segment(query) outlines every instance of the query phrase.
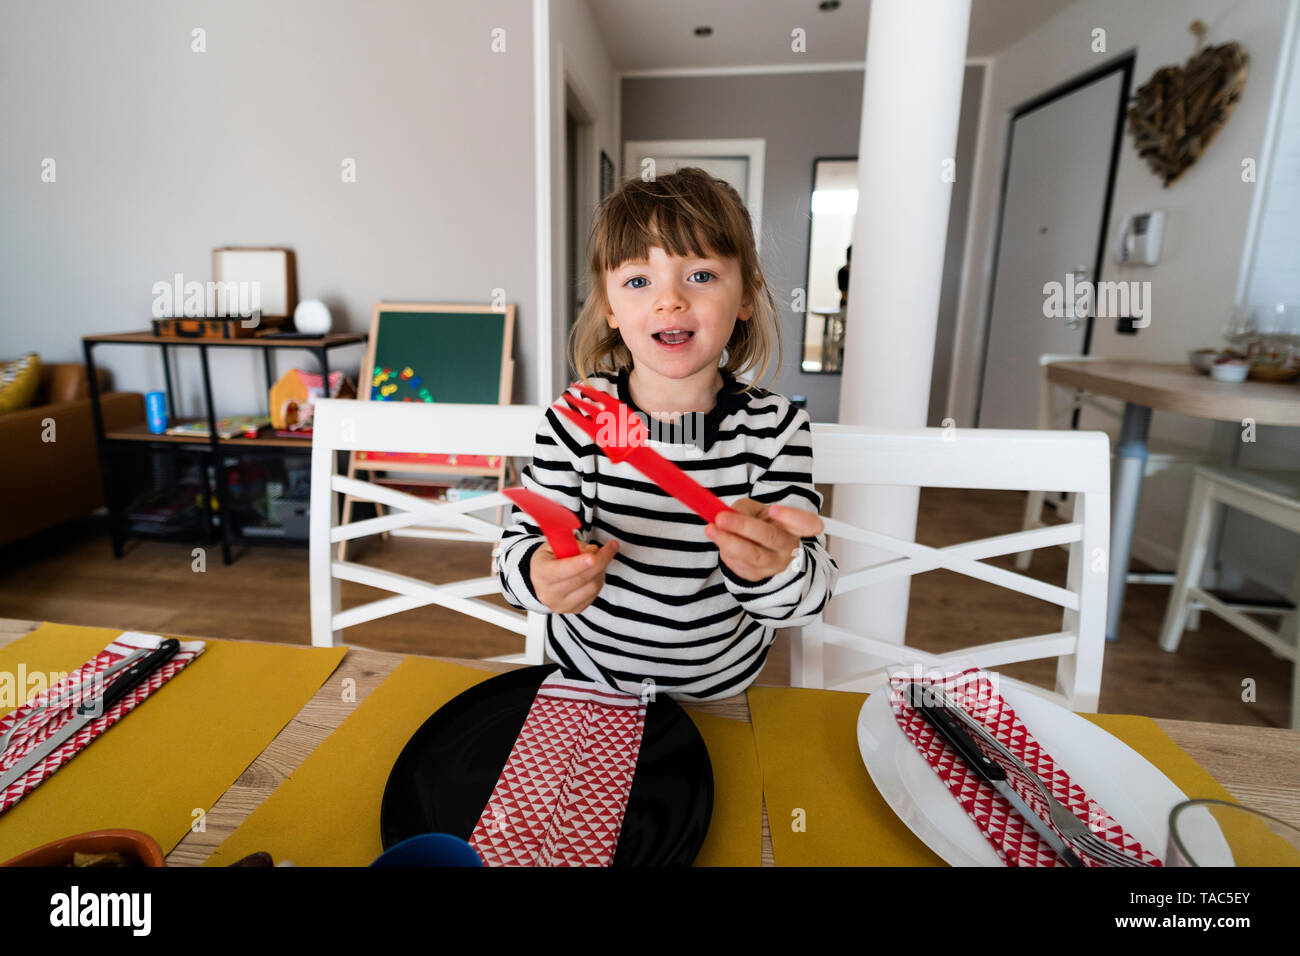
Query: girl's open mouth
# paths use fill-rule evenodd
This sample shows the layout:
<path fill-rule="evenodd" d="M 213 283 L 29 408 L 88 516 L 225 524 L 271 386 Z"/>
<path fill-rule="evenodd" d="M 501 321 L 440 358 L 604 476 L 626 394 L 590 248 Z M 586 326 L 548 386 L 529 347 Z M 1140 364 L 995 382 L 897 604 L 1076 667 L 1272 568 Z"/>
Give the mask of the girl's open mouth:
<path fill-rule="evenodd" d="M 694 331 L 667 330 L 662 332 L 656 333 L 652 336 L 662 347 L 670 350 L 683 348 L 693 339 Z"/>

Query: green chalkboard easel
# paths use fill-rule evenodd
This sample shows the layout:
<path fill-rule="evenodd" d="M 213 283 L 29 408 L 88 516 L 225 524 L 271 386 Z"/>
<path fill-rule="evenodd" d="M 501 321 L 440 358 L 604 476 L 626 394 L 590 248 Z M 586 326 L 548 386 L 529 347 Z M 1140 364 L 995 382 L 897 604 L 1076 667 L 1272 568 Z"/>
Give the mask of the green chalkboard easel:
<path fill-rule="evenodd" d="M 501 404 L 510 403 L 510 358 L 514 305 L 506 306 L 500 311 L 484 306 L 396 304 L 380 302 L 373 309 L 366 364 L 358 396 L 368 400 Z"/>
<path fill-rule="evenodd" d="M 358 384 L 358 399 L 371 401 L 510 404 L 513 377 L 512 344 L 515 307 L 378 302 L 373 309 L 366 357 Z M 505 486 L 508 461 L 505 457 L 391 454 L 380 451 L 357 451 L 350 455 L 349 477 L 356 477 L 357 472 L 404 472 L 497 477 L 499 490 Z M 353 498 L 345 495 L 341 523 L 350 522 Z M 346 560 L 346 542 L 339 542 L 338 560 Z M 424 536 L 446 538 L 458 535 L 431 532 Z M 416 529 L 405 529 L 408 534 L 420 534 Z"/>

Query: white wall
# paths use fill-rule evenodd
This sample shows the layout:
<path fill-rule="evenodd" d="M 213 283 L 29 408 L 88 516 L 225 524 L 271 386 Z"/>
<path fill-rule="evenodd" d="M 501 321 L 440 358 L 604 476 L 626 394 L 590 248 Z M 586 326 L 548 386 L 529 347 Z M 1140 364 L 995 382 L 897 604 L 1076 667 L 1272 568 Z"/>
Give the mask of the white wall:
<path fill-rule="evenodd" d="M 536 284 L 531 3 L 525 0 L 460 5 L 419 0 L 302 0 L 199 2 L 53 0 L 6 4 L 0 51 L 5 80 L 0 85 L 0 284 L 7 300 L 0 316 L 0 356 L 35 348 L 49 361 L 81 361 L 81 335 L 148 328 L 153 284 L 176 273 L 208 281 L 212 248 L 223 245 L 285 245 L 297 252 L 299 297 L 324 299 L 334 311 L 337 330 L 366 331 L 375 300 L 487 303 L 498 286 L 516 308 L 516 401 L 532 400 Z M 212 356 L 219 413 L 260 412 L 267 398 L 257 357 L 228 351 Z M 113 346 L 95 352 L 124 389 L 145 391 L 164 387 L 157 350 Z M 178 362 L 179 411 L 198 415 L 202 398 L 196 360 Z M 191 53 L 191 30 L 206 30 L 207 53 Z M 40 181 L 45 156 L 57 161 L 57 183 Z M 356 159 L 357 183 L 341 182 L 341 161 Z M 505 29 L 506 52 L 491 52 L 491 30 Z M 361 350 L 336 358 L 355 374 Z M 313 369 L 311 357 L 300 354 L 282 361 Z"/>
<path fill-rule="evenodd" d="M 1255 187 L 1242 181 L 1242 159 L 1260 157 L 1289 0 L 1080 0 L 993 59 L 986 83 L 988 118 L 981 140 L 971 217 L 969 279 L 961 297 L 949 410 L 959 426 L 972 422 L 978 386 L 1006 136 L 1010 114 L 1017 106 L 1129 50 L 1136 50 L 1134 90 L 1162 65 L 1185 62 L 1196 46 L 1187 24 L 1198 17 L 1209 26 L 1208 43 L 1241 42 L 1250 56 L 1250 77 L 1233 116 L 1199 161 L 1167 190 L 1136 153 L 1127 129 L 1121 149 L 1111 213 L 1112 234 L 1124 214 L 1156 208 L 1167 213 L 1162 263 L 1146 269 L 1116 267 L 1107 257 L 1100 279 L 1151 281 L 1153 307 L 1151 325 L 1134 336 L 1116 334 L 1113 322 L 1096 321 L 1090 354 L 1111 358 L 1181 361 L 1189 349 L 1221 344 L 1220 330 L 1234 302 Z M 1149 481 L 1144 491 L 1134 552 L 1140 558 L 1168 565 L 1176 552 L 1186 508 L 1187 479 L 1162 474 Z M 1152 425 L 1152 436 L 1208 447 L 1216 430 L 1210 421 L 1157 412 Z M 1081 418 L 1080 428 L 1118 431 L 1114 422 L 1091 412 Z M 1094 29 L 1106 30 L 1106 52 L 1091 50 Z"/>

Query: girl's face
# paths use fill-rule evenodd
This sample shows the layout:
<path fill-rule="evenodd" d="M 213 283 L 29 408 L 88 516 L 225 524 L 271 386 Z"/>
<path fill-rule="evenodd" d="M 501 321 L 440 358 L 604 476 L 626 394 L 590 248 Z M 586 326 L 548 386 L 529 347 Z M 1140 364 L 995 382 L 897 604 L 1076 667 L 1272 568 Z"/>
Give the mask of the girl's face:
<path fill-rule="evenodd" d="M 607 313 L 608 326 L 618 329 L 640 375 L 651 372 L 661 378 L 679 380 L 699 375 L 707 369 L 714 375 L 737 320 L 747 321 L 753 313 L 752 303 L 742 302 L 743 288 L 738 260 L 733 258 L 669 256 L 662 248 L 652 247 L 649 262 L 630 261 L 606 273 L 606 293 L 612 313 Z"/>

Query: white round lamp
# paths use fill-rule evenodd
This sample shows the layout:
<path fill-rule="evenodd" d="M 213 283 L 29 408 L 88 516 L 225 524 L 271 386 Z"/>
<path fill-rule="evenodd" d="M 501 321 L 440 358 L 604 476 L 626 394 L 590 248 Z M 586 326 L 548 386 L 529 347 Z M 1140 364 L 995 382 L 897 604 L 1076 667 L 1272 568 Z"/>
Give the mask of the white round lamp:
<path fill-rule="evenodd" d="M 301 301 L 297 306 L 294 313 L 294 325 L 298 332 L 316 335 L 326 335 L 331 329 L 331 316 L 328 308 L 322 301 L 313 299 Z"/>

